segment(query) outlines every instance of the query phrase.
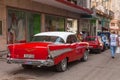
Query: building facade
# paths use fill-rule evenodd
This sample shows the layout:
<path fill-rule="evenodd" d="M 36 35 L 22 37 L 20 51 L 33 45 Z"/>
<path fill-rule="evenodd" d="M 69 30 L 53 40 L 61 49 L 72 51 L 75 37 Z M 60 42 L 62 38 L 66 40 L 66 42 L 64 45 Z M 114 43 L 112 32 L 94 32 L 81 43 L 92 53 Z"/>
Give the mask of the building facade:
<path fill-rule="evenodd" d="M 88 0 L 83 0 L 86 2 L 82 2 L 80 5 L 81 2 L 77 2 L 80 0 L 75 1 L 77 0 L 28 0 L 0 0 L 0 41 L 0 51 L 5 50 L 6 50 L 7 46 L 7 44 L 11 44 L 16 43 L 30 41 L 32 40 L 32 36 L 37 33 L 41 32 L 50 31 L 70 31 L 78 33 L 76 32 L 82 31 L 81 24 L 81 14 L 92 14 L 92 12 L 93 11 L 89 10 L 90 3 Z M 84 6 L 83 4 L 89 4 L 89 5 Z"/>
<path fill-rule="evenodd" d="M 118 0 L 112 0 L 112 3 L 111 8 L 113 12 L 114 10 L 115 15 L 114 13 L 114 17 L 111 21 L 110 28 L 111 31 L 116 31 L 117 34 L 120 34 L 120 1 Z"/>
<path fill-rule="evenodd" d="M 93 17 L 94 15 L 95 17 L 94 21 L 93 26 L 95 26 L 96 35 L 100 32 L 109 32 L 110 28 L 109 30 L 111 20 L 113 19 L 114 15 L 114 13 L 111 9 L 112 1 L 110 0 L 91 0 L 91 7 L 94 11 Z"/>

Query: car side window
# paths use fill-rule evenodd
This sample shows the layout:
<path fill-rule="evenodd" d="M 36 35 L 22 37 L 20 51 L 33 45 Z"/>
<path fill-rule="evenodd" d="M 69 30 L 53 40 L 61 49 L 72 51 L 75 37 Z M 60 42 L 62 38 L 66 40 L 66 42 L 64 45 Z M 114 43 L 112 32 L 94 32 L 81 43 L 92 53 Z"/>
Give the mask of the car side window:
<path fill-rule="evenodd" d="M 71 39 L 70 36 L 68 36 L 66 42 L 67 43 L 71 43 Z"/>
<path fill-rule="evenodd" d="M 58 37 L 55 42 L 60 43 L 65 43 L 63 39 L 59 37 Z"/>
<path fill-rule="evenodd" d="M 77 42 L 77 37 L 74 35 L 70 36 L 72 37 L 72 41 L 75 42 Z"/>
<path fill-rule="evenodd" d="M 68 43 L 72 43 L 77 42 L 77 39 L 75 35 L 70 35 L 69 37 L 68 35 L 67 42 Z"/>

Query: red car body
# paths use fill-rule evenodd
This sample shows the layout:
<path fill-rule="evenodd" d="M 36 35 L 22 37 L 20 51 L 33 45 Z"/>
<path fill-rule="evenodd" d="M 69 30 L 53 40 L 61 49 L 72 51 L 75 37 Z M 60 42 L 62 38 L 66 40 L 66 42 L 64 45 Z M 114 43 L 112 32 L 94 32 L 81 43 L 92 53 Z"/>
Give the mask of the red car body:
<path fill-rule="evenodd" d="M 90 51 L 97 52 L 101 52 L 103 50 L 103 46 L 104 46 L 102 41 L 100 37 L 98 36 L 87 36 L 84 40 L 84 42 L 88 42 L 89 43 L 89 47 Z"/>
<path fill-rule="evenodd" d="M 56 69 L 59 71 L 65 71 L 67 67 L 67 63 L 70 62 L 81 59 L 87 60 L 88 48 L 88 43 L 83 42 L 79 42 L 77 39 L 77 38 L 74 33 L 68 32 L 43 32 L 45 33 L 41 33 L 37 34 L 34 36 L 36 40 L 31 41 L 33 42 L 24 43 L 20 43 L 9 45 L 8 47 L 10 54 L 8 54 L 8 58 L 7 59 L 8 63 L 13 63 L 20 64 L 25 68 L 27 68 L 31 66 L 56 66 Z M 52 40 L 54 41 L 46 41 L 42 40 L 42 38 L 47 38 L 51 37 L 51 36 L 55 38 L 56 36 L 55 42 L 53 38 Z M 70 39 L 71 36 L 74 39 Z M 46 40 L 48 39 L 44 39 Z M 59 42 L 56 42 L 57 41 Z"/>

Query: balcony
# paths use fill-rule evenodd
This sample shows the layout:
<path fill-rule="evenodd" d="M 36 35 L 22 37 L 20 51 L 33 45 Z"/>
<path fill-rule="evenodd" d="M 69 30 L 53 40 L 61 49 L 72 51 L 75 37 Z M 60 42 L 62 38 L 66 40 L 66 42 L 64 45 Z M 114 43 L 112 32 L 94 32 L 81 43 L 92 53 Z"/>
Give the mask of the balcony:
<path fill-rule="evenodd" d="M 110 10 L 109 11 L 109 15 L 112 19 L 114 16 L 114 12 Z"/>
<path fill-rule="evenodd" d="M 108 15 L 109 15 L 109 10 L 107 9 L 105 9 L 104 13 Z"/>
<path fill-rule="evenodd" d="M 63 0 L 68 2 L 76 5 L 79 6 L 86 8 L 89 8 L 90 10 L 91 6 L 90 7 L 91 3 L 89 0 Z"/>
<path fill-rule="evenodd" d="M 97 7 L 96 5 L 96 9 L 104 13 L 105 13 L 105 9 L 102 5 L 98 5 Z"/>

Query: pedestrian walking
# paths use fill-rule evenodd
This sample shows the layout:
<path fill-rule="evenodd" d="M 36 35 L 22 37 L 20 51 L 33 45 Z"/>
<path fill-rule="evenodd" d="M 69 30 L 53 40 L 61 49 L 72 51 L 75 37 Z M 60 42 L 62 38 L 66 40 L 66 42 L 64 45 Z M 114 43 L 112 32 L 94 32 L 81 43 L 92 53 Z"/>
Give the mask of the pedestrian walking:
<path fill-rule="evenodd" d="M 119 35 L 115 34 L 115 32 L 112 32 L 110 36 L 110 45 L 111 55 L 114 60 L 115 56 L 117 46 L 118 40 L 118 36 Z"/>

